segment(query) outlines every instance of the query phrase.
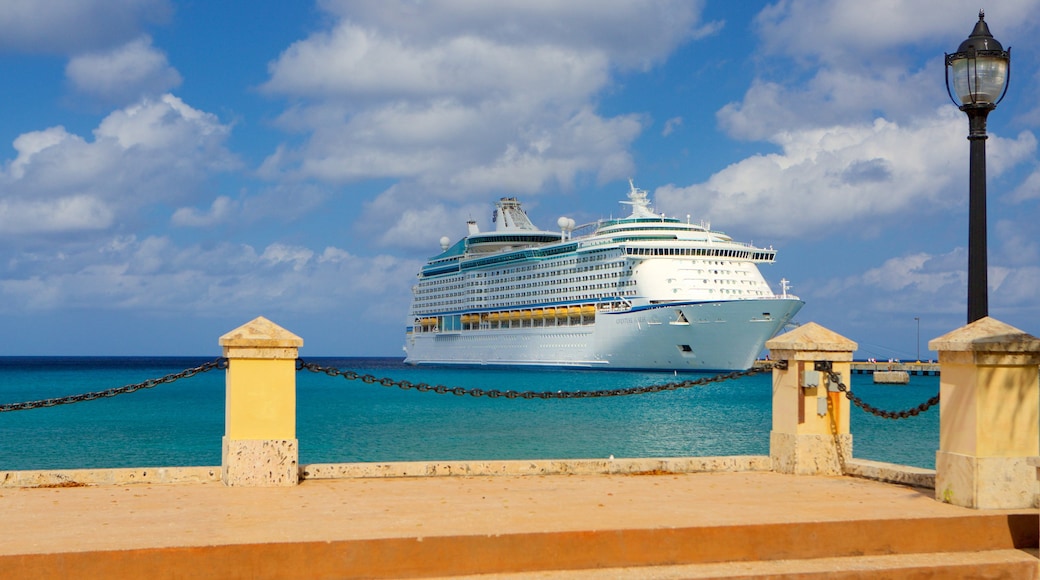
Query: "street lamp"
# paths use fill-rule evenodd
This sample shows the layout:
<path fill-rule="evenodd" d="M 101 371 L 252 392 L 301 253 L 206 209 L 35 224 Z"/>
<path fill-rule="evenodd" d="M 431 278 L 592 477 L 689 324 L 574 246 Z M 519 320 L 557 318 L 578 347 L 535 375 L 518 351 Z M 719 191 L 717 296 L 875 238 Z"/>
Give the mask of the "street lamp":
<path fill-rule="evenodd" d="M 921 360 L 920 353 L 920 317 L 915 317 L 914 319 L 917 324 L 917 340 L 916 344 L 917 348 L 917 360 L 918 364 Z"/>
<path fill-rule="evenodd" d="M 945 55 L 946 84 L 950 98 L 968 115 L 970 148 L 967 322 L 971 323 L 988 315 L 987 249 L 986 216 L 986 120 L 988 115 L 1003 98 L 1006 93 L 1010 74 L 1010 48 L 1005 51 L 1000 43 L 992 36 L 984 19 L 984 12 L 980 10 L 978 22 L 968 39 L 961 43 L 957 52 Z"/>

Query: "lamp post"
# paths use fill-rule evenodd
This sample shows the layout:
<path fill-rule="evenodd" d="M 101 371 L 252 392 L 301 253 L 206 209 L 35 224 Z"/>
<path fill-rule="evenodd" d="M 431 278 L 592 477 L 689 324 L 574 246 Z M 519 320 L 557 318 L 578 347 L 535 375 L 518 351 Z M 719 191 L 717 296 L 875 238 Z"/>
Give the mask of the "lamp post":
<path fill-rule="evenodd" d="M 1006 94 L 1010 72 L 1010 48 L 1005 51 L 1000 43 L 992 36 L 984 19 L 984 11 L 979 11 L 979 20 L 970 36 L 960 44 L 957 52 L 945 55 L 946 84 L 949 96 L 968 117 L 970 149 L 969 182 L 969 219 L 967 321 L 971 323 L 988 315 L 987 246 L 986 219 L 986 118 Z"/>
<path fill-rule="evenodd" d="M 921 360 L 920 353 L 920 317 L 915 317 L 914 319 L 917 324 L 917 339 L 916 343 L 917 349 L 917 360 L 918 364 Z"/>

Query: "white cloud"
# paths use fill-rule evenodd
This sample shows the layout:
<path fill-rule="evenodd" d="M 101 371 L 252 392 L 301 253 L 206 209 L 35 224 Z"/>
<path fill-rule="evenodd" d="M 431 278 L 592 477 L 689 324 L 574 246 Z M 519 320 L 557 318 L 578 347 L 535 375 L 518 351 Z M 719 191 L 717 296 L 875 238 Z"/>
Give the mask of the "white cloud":
<path fill-rule="evenodd" d="M 101 121 L 90 142 L 59 127 L 24 134 L 13 140 L 18 157 L 6 163 L 0 173 L 4 204 L 0 220 L 8 224 L 18 224 L 17 228 L 0 228 L 0 236 L 12 241 L 15 234 L 55 234 L 63 232 L 104 229 L 123 219 L 136 219 L 136 211 L 151 204 L 194 199 L 200 184 L 216 173 L 236 168 L 239 162 L 223 147 L 230 130 L 214 116 L 194 109 L 175 97 L 166 95 L 157 100 L 148 99 L 112 113 Z"/>
<path fill-rule="evenodd" d="M 844 325 L 866 327 L 876 326 L 878 319 L 891 319 L 926 314 L 934 326 L 952 328 L 964 323 L 967 277 L 967 253 L 962 247 L 947 253 L 938 255 L 923 253 L 901 255 L 887 259 L 880 265 L 852 275 L 832 279 L 818 285 L 806 285 L 808 290 L 800 295 L 816 313 L 828 312 Z M 1040 306 L 1036 302 L 1036 288 L 1040 281 L 1040 268 L 1034 263 L 1012 267 L 990 265 L 988 298 L 990 315 L 1001 319 L 1006 315 L 1025 321 L 1040 314 Z M 884 329 L 882 334 L 890 334 L 889 329 Z M 883 340 L 893 340 L 890 335 Z"/>
<path fill-rule="evenodd" d="M 831 0 L 786 0 L 769 5 L 756 17 L 756 25 L 768 52 L 796 57 L 816 59 L 829 66 L 841 69 L 864 67 L 882 68 L 886 59 L 901 58 L 900 53 L 905 54 L 907 45 L 941 42 L 949 42 L 948 52 L 952 52 L 972 31 L 980 5 L 970 0 L 947 0 L 939 7 L 933 3 L 919 0 L 888 0 L 881 5 L 871 2 L 838 2 Z M 1013 38 L 1024 28 L 1036 25 L 1037 0 L 1006 0 L 988 10 L 987 20 L 996 39 Z"/>
<path fill-rule="evenodd" d="M 693 211 L 703 218 L 776 238 L 820 236 L 838 231 L 854 221 L 860 225 L 874 217 L 895 214 L 909 209 L 931 211 L 966 201 L 947 195 L 953 184 L 966 179 L 964 164 L 956 161 L 963 148 L 963 117 L 954 107 L 943 107 L 932 115 L 905 126 L 881 119 L 869 124 L 795 130 L 779 133 L 772 139 L 781 149 L 780 153 L 749 157 L 714 174 L 708 181 L 686 187 L 666 186 L 656 190 L 656 200 L 662 210 L 679 215 Z M 991 176 L 997 176 L 1007 169 L 1032 158 L 1036 152 L 1036 140 L 1031 133 L 1021 133 L 1015 140 L 991 136 L 989 141 L 996 152 L 989 167 Z"/>
<path fill-rule="evenodd" d="M 4 0 L 0 5 L 0 52 L 17 51 L 68 54 L 103 49 L 118 45 L 137 37 L 145 24 L 166 21 L 173 10 L 169 0 Z"/>
<path fill-rule="evenodd" d="M 58 145 L 67 140 L 77 140 L 82 144 L 82 139 L 71 135 L 61 126 L 23 134 L 16 138 L 13 143 L 13 147 L 18 153 L 18 157 L 8 164 L 8 178 L 19 179 L 24 178 L 26 170 L 35 155 L 51 147 Z"/>
<path fill-rule="evenodd" d="M 446 224 L 461 223 L 458 215 L 441 204 L 424 204 L 420 206 L 397 206 L 398 214 L 395 219 L 378 222 L 371 222 L 361 231 L 367 231 L 378 237 L 379 243 L 383 245 L 418 249 L 422 248 L 427 249 L 430 255 L 437 253 L 435 242 L 439 237 L 457 232 L 437 231 Z M 381 197 L 374 203 L 389 206 L 384 208 L 368 208 L 368 213 L 378 215 L 392 215 L 395 206 L 393 190 Z"/>
<path fill-rule="evenodd" d="M 292 97 L 297 103 L 278 120 L 284 128 L 309 135 L 301 147 L 282 147 L 266 159 L 260 171 L 266 177 L 346 182 L 379 177 L 400 180 L 382 195 L 396 203 L 370 203 L 360 222 L 386 224 L 400 220 L 402 206 L 419 212 L 439 202 L 463 203 L 470 198 L 505 191 L 535 194 L 572 188 L 577 181 L 591 177 L 602 182 L 631 175 L 635 167 L 629 150 L 647 122 L 640 113 L 606 118 L 594 106 L 617 69 L 641 69 L 663 61 L 679 44 L 717 31 L 720 23 L 699 24 L 702 3 L 658 0 L 650 5 L 584 0 L 573 2 L 482 2 L 446 0 L 419 4 L 408 2 L 325 2 L 321 5 L 338 19 L 329 29 L 295 43 L 269 65 L 270 79 L 263 87 L 267 93 Z M 408 235 L 382 237 L 407 246 L 417 243 L 419 235 L 402 221 L 387 231 L 406 231 Z"/>
<path fill-rule="evenodd" d="M 70 231 L 101 230 L 109 227 L 113 223 L 115 212 L 109 205 L 94 197 L 85 195 L 72 195 L 57 198 L 49 201 L 11 200 L 0 199 L 0 229 L 5 235 L 12 236 L 35 233 L 66 232 Z"/>
<path fill-rule="evenodd" d="M 683 121 L 683 117 L 672 117 L 667 120 L 664 125 L 661 135 L 663 136 L 667 136 L 673 133 L 677 129 L 682 127 Z"/>
<path fill-rule="evenodd" d="M 267 247 L 260 257 L 260 260 L 273 264 L 289 263 L 293 265 L 293 270 L 299 271 L 310 261 L 314 254 L 311 250 L 304 248 L 287 246 L 279 243 L 275 243 Z"/>
<path fill-rule="evenodd" d="M 720 126 L 731 136 L 739 139 L 766 140 L 779 132 L 807 126 L 825 126 L 867 120 L 882 111 L 886 118 L 902 122 L 928 113 L 947 98 L 944 89 L 936 85 L 935 79 L 942 78 L 942 71 L 935 62 L 915 73 L 901 68 L 885 68 L 857 72 L 820 68 L 804 86 L 788 86 L 760 79 L 754 81 L 740 102 L 726 104 L 715 114 Z"/>
<path fill-rule="evenodd" d="M 772 65 L 763 68 L 740 101 L 727 104 L 717 112 L 718 123 L 729 135 L 739 139 L 768 140 L 778 132 L 813 126 L 819 127 L 863 121 L 879 116 L 902 123 L 927 114 L 940 103 L 949 102 L 943 83 L 942 43 L 948 43 L 944 50 L 953 51 L 972 31 L 978 7 L 967 0 L 948 1 L 940 11 L 934 5 L 916 0 L 890 0 L 883 9 L 874 3 L 836 2 L 829 0 L 790 0 L 767 5 L 754 20 L 764 54 Z M 1012 0 L 991 11 L 988 22 L 997 38 L 1011 39 L 1035 36 L 1040 23 L 1040 0 Z M 933 57 L 922 59 L 921 50 L 932 51 Z"/>
<path fill-rule="evenodd" d="M 547 0 L 502 0 L 492 3 L 476 0 L 440 0 L 418 3 L 407 0 L 320 0 L 321 7 L 345 20 L 363 23 L 376 29 L 391 30 L 420 46 L 436 45 L 446 38 L 477 37 L 490 39 L 503 45 L 554 46 L 582 50 L 592 47 L 612 54 L 617 63 L 624 67 L 645 68 L 659 61 L 680 43 L 691 38 L 700 38 L 717 32 L 723 24 L 717 22 L 697 24 L 705 2 L 701 0 L 682 1 L 660 0 L 633 2 L 621 0 L 573 0 L 566 2 Z"/>
<path fill-rule="evenodd" d="M 553 45 L 534 46 L 502 44 L 492 39 L 469 35 L 443 39 L 432 46 L 409 44 L 399 35 L 361 27 L 350 22 L 343 22 L 332 33 L 323 33 L 293 44 L 271 67 L 271 80 L 264 86 L 269 91 L 294 95 L 329 97 L 346 96 L 381 99 L 418 98 L 452 98 L 462 101 L 485 100 L 490 93 L 502 93 L 538 102 L 555 99 L 582 98 L 590 88 L 601 86 L 605 80 L 607 62 L 604 53 L 591 50 L 575 50 Z"/>
<path fill-rule="evenodd" d="M 203 212 L 191 207 L 178 208 L 171 217 L 171 223 L 176 226 L 187 227 L 208 227 L 226 221 L 237 208 L 238 204 L 226 196 L 218 196 L 207 211 Z"/>
<path fill-rule="evenodd" d="M 1027 314 L 1035 318 L 1040 315 L 1040 305 L 1037 300 L 1037 289 L 1040 285 L 1040 266 L 1032 265 L 1009 270 L 998 287 L 990 290 L 991 304 L 996 302 L 994 310 L 1016 309 L 1019 315 L 1023 317 Z M 1023 329 L 1035 334 L 1037 329 L 1033 329 Z"/>
<path fill-rule="evenodd" d="M 1040 265 L 1040 239 L 1035 228 L 1023 228 L 1023 222 L 1010 219 L 1002 219 L 991 226 L 989 238 L 996 240 L 994 256 L 994 262 L 1017 267 Z"/>
<path fill-rule="evenodd" d="M 168 238 L 123 236 L 109 239 L 99 250 L 92 247 L 53 253 L 15 254 L 0 281 L 0 314 L 80 307 L 111 311 L 130 310 L 199 316 L 211 315 L 249 317 L 258 312 L 313 313 L 343 308 L 344 303 L 364 301 L 369 310 L 402 317 L 407 304 L 409 284 L 419 263 L 383 255 L 365 259 L 338 248 L 326 247 L 320 254 L 305 247 L 275 243 L 258 252 L 252 246 L 224 243 L 208 247 L 196 245 L 179 246 Z"/>
<path fill-rule="evenodd" d="M 872 316 L 887 316 L 894 313 L 924 312 L 946 315 L 963 313 L 966 282 L 966 254 L 962 249 L 947 254 L 935 255 L 920 253 L 897 256 L 886 260 L 879 266 L 849 276 L 831 279 L 824 284 L 813 287 L 800 296 L 808 302 L 824 310 L 838 309 L 850 321 Z"/>
<path fill-rule="evenodd" d="M 1008 195 L 1008 200 L 1013 203 L 1021 203 L 1029 200 L 1040 199 L 1040 168 L 1037 168 L 1017 187 Z"/>
<path fill-rule="evenodd" d="M 102 52 L 85 53 L 72 58 L 66 66 L 66 76 L 76 90 L 104 102 L 122 104 L 136 100 L 142 97 L 159 95 L 180 84 L 181 78 L 178 72 L 170 66 L 164 53 L 154 48 L 150 37 L 144 36 L 121 46 Z"/>

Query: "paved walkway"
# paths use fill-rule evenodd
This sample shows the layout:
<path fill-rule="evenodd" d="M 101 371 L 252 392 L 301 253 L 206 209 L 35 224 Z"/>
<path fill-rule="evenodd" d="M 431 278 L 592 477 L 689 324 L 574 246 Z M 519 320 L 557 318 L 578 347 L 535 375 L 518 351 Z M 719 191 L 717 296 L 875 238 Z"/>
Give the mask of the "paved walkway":
<path fill-rule="evenodd" d="M 1001 511 L 980 512 L 936 502 L 931 491 L 844 477 L 801 477 L 762 472 L 642 475 L 567 475 L 308 480 L 293 488 L 229 488 L 217 483 L 199 484 L 0 489 L 0 563 L 7 556 L 264 544 L 325 543 L 399 539 L 412 543 L 452 537 L 495 538 L 512 535 L 587 533 L 606 530 L 654 530 L 864 521 L 888 519 L 931 521 L 948 517 L 951 523 L 966 515 L 1013 513 Z"/>
<path fill-rule="evenodd" d="M 294 488 L 230 488 L 218 483 L 187 485 L 146 485 L 0 490 L 0 554 L 35 553 L 245 543 L 547 532 L 624 528 L 706 526 L 870 519 L 889 517 L 941 517 L 962 515 L 966 510 L 934 501 L 926 491 L 850 478 L 800 477 L 768 473 L 708 473 L 704 474 L 409 478 L 306 481 Z"/>

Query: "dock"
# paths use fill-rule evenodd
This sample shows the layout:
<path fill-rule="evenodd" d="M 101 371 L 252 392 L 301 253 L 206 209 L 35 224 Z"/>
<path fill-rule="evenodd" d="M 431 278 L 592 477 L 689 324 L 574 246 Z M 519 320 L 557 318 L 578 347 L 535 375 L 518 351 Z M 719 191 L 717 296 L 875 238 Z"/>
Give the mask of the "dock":
<path fill-rule="evenodd" d="M 910 374 L 925 376 L 939 376 L 939 363 L 922 363 L 918 361 L 911 363 L 890 363 L 859 361 L 853 361 L 851 364 L 853 374 L 873 374 L 877 372 L 903 372 Z M 754 366 L 759 368 L 770 365 L 771 361 L 755 361 Z"/>
<path fill-rule="evenodd" d="M 889 362 L 851 361 L 851 374 L 873 374 L 876 372 L 904 372 L 909 375 L 936 376 L 940 376 L 940 365 L 936 362 Z M 761 361 L 755 361 L 754 367 L 764 367 L 771 364 L 769 360 Z"/>
<path fill-rule="evenodd" d="M 940 365 L 936 362 L 873 362 L 853 361 L 851 364 L 851 372 L 854 374 L 873 374 L 876 372 L 904 372 L 910 375 L 935 376 L 939 376 L 940 372 Z"/>

